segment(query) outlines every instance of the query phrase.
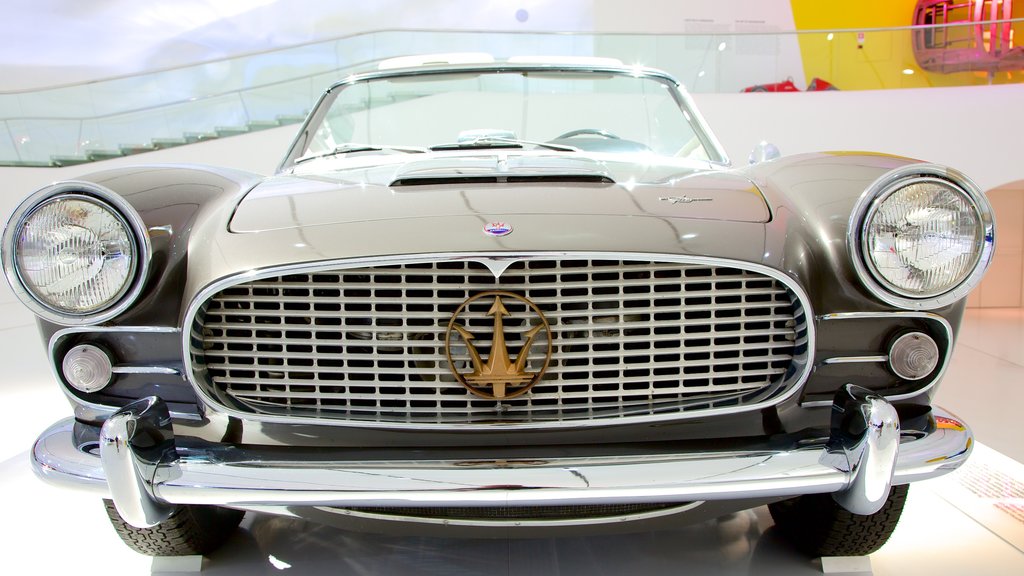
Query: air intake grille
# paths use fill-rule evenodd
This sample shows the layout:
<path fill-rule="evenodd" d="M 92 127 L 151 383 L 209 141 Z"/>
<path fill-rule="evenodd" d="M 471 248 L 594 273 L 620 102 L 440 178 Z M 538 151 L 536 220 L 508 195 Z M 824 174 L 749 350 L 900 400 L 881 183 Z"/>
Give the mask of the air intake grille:
<path fill-rule="evenodd" d="M 793 386 L 807 353 L 806 317 L 795 295 L 774 277 L 730 267 L 642 261 L 537 259 L 515 261 L 498 278 L 480 261 L 463 260 L 402 264 L 285 275 L 231 286 L 213 295 L 197 313 L 190 333 L 194 373 L 215 398 L 239 410 L 262 414 L 398 424 L 447 425 L 581 421 L 697 412 L 720 408 L 731 409 L 772 401 Z M 495 289 L 526 297 L 542 310 L 550 326 L 551 358 L 545 375 L 527 394 L 498 402 L 473 395 L 451 374 L 445 348 L 446 331 L 453 314 L 470 296 Z M 516 320 L 518 300 L 506 299 L 511 315 L 504 325 L 505 342 L 514 360 L 531 326 L 530 320 Z M 490 357 L 493 318 L 480 311 L 465 322 L 482 357 Z M 526 369 L 538 369 L 547 341 L 532 344 Z M 453 348 L 452 358 L 459 372 L 466 372 L 465 351 Z"/>
<path fill-rule="evenodd" d="M 408 518 L 440 519 L 478 521 L 549 521 L 611 518 L 631 515 L 644 514 L 681 508 L 691 503 L 676 503 L 660 503 L 549 506 L 462 507 L 352 507 L 344 509 L 359 513 Z"/>

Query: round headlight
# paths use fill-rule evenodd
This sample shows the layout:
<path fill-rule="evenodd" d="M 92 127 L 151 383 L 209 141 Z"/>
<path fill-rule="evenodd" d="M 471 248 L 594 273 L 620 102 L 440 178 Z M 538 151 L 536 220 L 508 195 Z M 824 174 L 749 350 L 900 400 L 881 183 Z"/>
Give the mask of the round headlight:
<path fill-rule="evenodd" d="M 897 293 L 914 298 L 926 298 L 944 293 L 963 282 L 976 266 L 980 257 L 984 232 L 979 211 L 966 193 L 946 182 L 936 179 L 921 179 L 895 189 L 878 201 L 867 216 L 863 240 L 866 259 L 873 274 Z"/>
<path fill-rule="evenodd" d="M 912 176 L 898 174 L 869 189 L 860 208 L 853 216 L 860 222 L 851 222 L 851 233 L 857 232 L 860 238 L 851 238 L 851 243 L 859 253 L 854 254 L 854 263 L 868 287 L 884 301 L 901 307 L 915 309 L 940 307 L 963 297 L 978 282 L 991 256 L 993 237 L 991 210 L 983 196 L 965 178 L 939 171 L 938 167 L 914 165 Z"/>
<path fill-rule="evenodd" d="M 8 277 L 21 299 L 40 316 L 61 324 L 78 324 L 102 321 L 120 312 L 126 296 L 134 289 L 141 289 L 140 278 L 148 260 L 149 250 L 145 232 L 137 215 L 123 200 L 108 191 L 98 195 L 88 186 L 64 184 L 47 189 L 26 201 L 15 213 L 5 232 L 5 267 Z"/>
<path fill-rule="evenodd" d="M 15 255 L 17 269 L 26 288 L 41 302 L 59 312 L 76 315 L 89 314 L 103 309 L 125 292 L 134 274 L 137 261 L 137 251 L 128 225 L 117 213 L 104 204 L 91 198 L 70 195 L 52 199 L 36 207 L 23 221 L 15 242 Z"/>

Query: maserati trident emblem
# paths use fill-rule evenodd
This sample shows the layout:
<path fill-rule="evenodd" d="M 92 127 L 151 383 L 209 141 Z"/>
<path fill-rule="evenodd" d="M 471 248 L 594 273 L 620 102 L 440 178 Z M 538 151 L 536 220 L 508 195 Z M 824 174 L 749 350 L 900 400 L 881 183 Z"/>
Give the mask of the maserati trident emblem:
<path fill-rule="evenodd" d="M 445 348 L 449 369 L 458 381 L 476 396 L 496 400 L 510 399 L 524 394 L 541 379 L 550 361 L 552 347 L 548 322 L 538 307 L 527 299 L 510 292 L 500 291 L 488 291 L 472 296 L 461 304 L 450 320 L 445 336 Z M 479 341 L 489 341 L 489 346 L 476 342 L 479 336 Z M 514 356 L 510 353 L 509 346 L 517 349 Z M 487 354 L 485 360 L 478 346 Z"/>

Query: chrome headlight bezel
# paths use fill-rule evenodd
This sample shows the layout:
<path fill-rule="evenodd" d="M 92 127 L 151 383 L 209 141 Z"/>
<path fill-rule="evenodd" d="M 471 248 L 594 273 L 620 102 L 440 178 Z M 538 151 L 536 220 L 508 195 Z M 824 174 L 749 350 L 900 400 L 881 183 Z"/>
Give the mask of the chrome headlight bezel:
<path fill-rule="evenodd" d="M 2 260 L 4 272 L 13 291 L 22 303 L 40 317 L 54 323 L 67 326 L 76 326 L 102 323 L 119 315 L 135 302 L 142 291 L 149 272 L 152 250 L 147 228 L 138 212 L 120 196 L 112 191 L 96 184 L 82 181 L 65 181 L 45 187 L 25 199 L 13 212 L 3 233 L 2 245 L 3 249 Z M 18 266 L 17 243 L 26 221 L 39 207 L 58 199 L 75 197 L 93 203 L 107 210 L 124 224 L 132 244 L 134 266 L 129 278 L 123 288 L 106 303 L 91 312 L 78 314 L 55 308 L 36 295 L 27 285 Z"/>
<path fill-rule="evenodd" d="M 932 310 L 952 304 L 964 298 L 981 280 L 994 254 L 994 221 L 991 207 L 981 190 L 968 178 L 956 170 L 932 164 L 912 164 L 889 172 L 870 185 L 860 197 L 851 214 L 847 231 L 847 245 L 853 266 L 865 287 L 878 299 L 893 306 L 910 310 Z M 867 228 L 873 216 L 883 202 L 898 191 L 910 185 L 924 182 L 938 182 L 962 194 L 973 205 L 982 232 L 972 271 L 956 284 L 939 293 L 922 296 L 917 296 L 891 283 L 878 271 L 868 255 L 867 238 Z"/>

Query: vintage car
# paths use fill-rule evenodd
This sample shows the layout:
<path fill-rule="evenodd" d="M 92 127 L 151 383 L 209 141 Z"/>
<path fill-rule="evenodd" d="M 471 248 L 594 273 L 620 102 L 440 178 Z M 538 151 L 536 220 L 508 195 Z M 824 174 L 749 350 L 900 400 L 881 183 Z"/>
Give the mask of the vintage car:
<path fill-rule="evenodd" d="M 374 530 L 419 523 L 436 535 L 514 535 L 702 521 L 768 503 L 778 528 L 811 555 L 866 554 L 881 547 L 897 524 L 910 482 L 944 474 L 965 462 L 973 442 L 968 427 L 930 402 L 949 360 L 968 291 L 978 283 L 992 255 L 994 229 L 990 205 L 969 178 L 952 169 L 890 155 L 834 152 L 785 157 L 734 168 L 685 91 L 666 73 L 607 61 L 491 60 L 390 64 L 333 84 L 320 98 L 272 177 L 187 164 L 120 167 L 41 188 L 16 208 L 3 235 L 3 269 L 16 294 L 36 314 L 56 376 L 75 412 L 43 432 L 31 455 L 43 480 L 103 497 L 111 521 L 129 547 L 153 555 L 205 553 L 224 541 L 247 510 Z"/>
<path fill-rule="evenodd" d="M 797 92 L 801 91 L 794 83 L 792 78 L 788 78 L 780 82 L 755 85 L 744 88 L 741 92 Z M 815 77 L 808 83 L 806 91 L 811 92 L 821 91 L 838 90 L 836 86 L 818 77 Z"/>
<path fill-rule="evenodd" d="M 912 33 L 912 46 L 918 65 L 925 71 L 946 74 L 962 72 L 988 72 L 990 83 L 997 72 L 1010 74 L 1024 70 L 1024 47 L 1014 44 L 1014 32 L 1024 11 L 1018 8 L 1015 18 L 1012 0 L 918 0 L 914 10 L 914 25 Z"/>

